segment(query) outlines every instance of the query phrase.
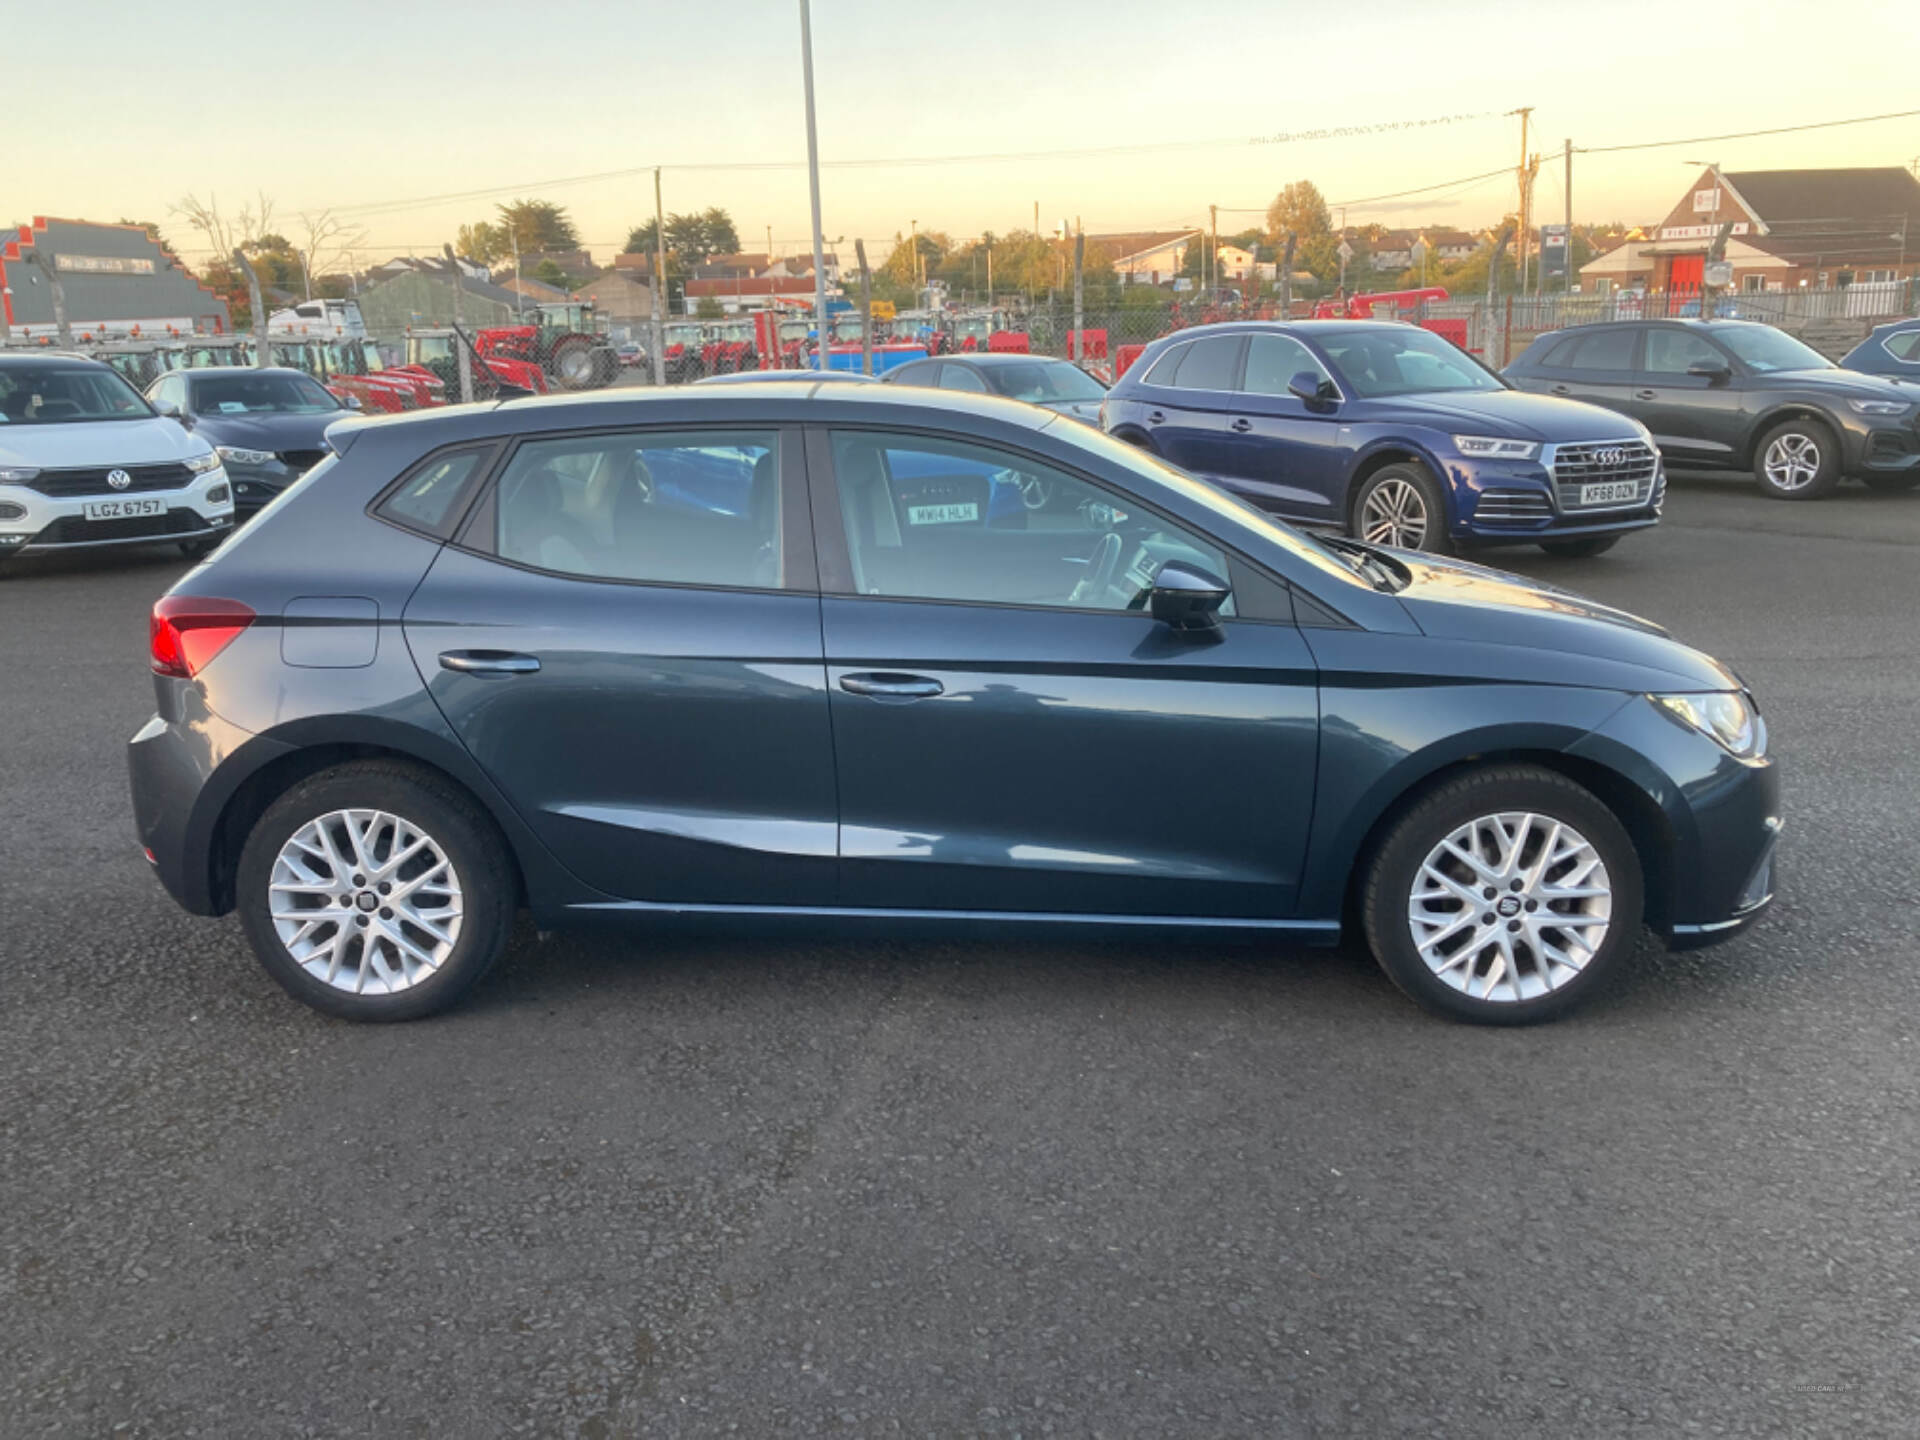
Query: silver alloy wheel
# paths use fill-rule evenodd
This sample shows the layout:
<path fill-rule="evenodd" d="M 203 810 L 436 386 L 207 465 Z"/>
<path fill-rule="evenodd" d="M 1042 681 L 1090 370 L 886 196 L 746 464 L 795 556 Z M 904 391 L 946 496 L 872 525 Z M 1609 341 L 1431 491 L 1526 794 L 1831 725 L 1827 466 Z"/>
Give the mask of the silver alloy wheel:
<path fill-rule="evenodd" d="M 1414 484 L 1398 478 L 1389 478 L 1373 488 L 1362 503 L 1359 528 L 1362 539 L 1370 543 L 1409 549 L 1420 549 L 1427 537 L 1428 517 L 1425 499 Z"/>
<path fill-rule="evenodd" d="M 1456 828 L 1435 846 L 1416 873 L 1407 913 L 1413 941 L 1422 960 L 1438 979 L 1471 998 L 1507 1003 L 1529 1000 L 1556 990 L 1578 977 L 1604 943 L 1612 918 L 1612 887 L 1606 867 L 1595 847 L 1567 822 L 1529 811 L 1485 815 Z"/>
<path fill-rule="evenodd" d="M 464 907 L 459 877 L 443 849 L 431 836 L 404 818 L 377 809 L 336 810 L 306 823 L 285 843 L 274 862 L 269 885 L 269 911 L 278 936 L 290 957 L 315 979 L 348 993 L 380 995 L 401 992 L 438 972 L 459 939 Z"/>
<path fill-rule="evenodd" d="M 1776 437 L 1768 446 L 1763 459 L 1763 469 L 1769 481 L 1779 489 L 1793 491 L 1804 489 L 1817 478 L 1821 464 L 1821 455 L 1817 442 L 1805 433 L 1789 432 Z"/>

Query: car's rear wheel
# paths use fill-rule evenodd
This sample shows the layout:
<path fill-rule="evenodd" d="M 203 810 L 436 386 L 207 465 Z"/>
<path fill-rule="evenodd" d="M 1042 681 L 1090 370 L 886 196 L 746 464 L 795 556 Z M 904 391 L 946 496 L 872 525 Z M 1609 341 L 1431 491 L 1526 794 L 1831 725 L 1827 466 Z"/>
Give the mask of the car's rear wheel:
<path fill-rule="evenodd" d="M 1456 551 L 1448 531 L 1445 502 L 1439 483 L 1422 465 L 1396 462 L 1376 471 L 1365 480 L 1354 498 L 1349 528 L 1352 535 L 1369 543 L 1446 555 Z"/>
<path fill-rule="evenodd" d="M 1867 475 L 1861 477 L 1864 483 L 1871 489 L 1881 493 L 1900 493 L 1909 491 L 1920 485 L 1920 473 L 1908 473 L 1906 474 L 1889 474 Z"/>
<path fill-rule="evenodd" d="M 1539 548 L 1548 554 L 1564 558 L 1589 558 L 1608 552 L 1618 543 L 1619 537 L 1611 535 L 1539 542 Z"/>
<path fill-rule="evenodd" d="M 1362 909 L 1369 946 L 1391 979 L 1421 1005 L 1444 1016 L 1481 1023 L 1522 1024 L 1554 1018 L 1608 981 L 1636 942 L 1642 917 L 1643 881 L 1637 855 L 1620 822 L 1594 794 L 1564 776 L 1533 766 L 1494 766 L 1451 780 L 1424 798 L 1396 823 L 1375 853 L 1365 880 Z"/>
<path fill-rule="evenodd" d="M 489 819 L 465 795 L 432 773 L 394 761 L 364 761 L 334 767 L 298 783 L 267 808 L 244 843 L 237 878 L 237 905 L 253 949 L 269 973 L 295 997 L 329 1014 L 356 1020 L 393 1021 L 423 1017 L 455 1003 L 498 958 L 511 929 L 517 890 L 505 844 Z"/>
<path fill-rule="evenodd" d="M 1773 427 L 1762 437 L 1755 452 L 1754 473 L 1762 492 L 1773 498 L 1804 500 L 1823 498 L 1837 487 L 1841 477 L 1838 441 L 1826 426 L 1812 420 L 1792 419 Z"/>

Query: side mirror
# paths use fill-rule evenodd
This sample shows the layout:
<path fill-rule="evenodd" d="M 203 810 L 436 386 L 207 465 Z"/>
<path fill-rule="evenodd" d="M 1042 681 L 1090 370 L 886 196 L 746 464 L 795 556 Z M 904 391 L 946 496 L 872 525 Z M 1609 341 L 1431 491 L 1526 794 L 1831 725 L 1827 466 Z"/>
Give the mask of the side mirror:
<path fill-rule="evenodd" d="M 1150 596 L 1150 612 L 1155 620 L 1180 633 L 1203 634 L 1217 631 L 1220 627 L 1218 612 L 1230 595 L 1230 588 L 1227 582 L 1198 568 L 1179 561 L 1168 561 L 1158 570 Z"/>
<path fill-rule="evenodd" d="M 1291 376 L 1288 387 L 1289 393 L 1311 406 L 1326 402 L 1334 397 L 1331 386 L 1316 372 L 1302 371 Z"/>
<path fill-rule="evenodd" d="M 188 423 L 186 418 L 177 404 L 170 401 L 155 402 L 155 409 L 160 416 L 174 420 L 184 426 Z"/>
<path fill-rule="evenodd" d="M 1722 383 L 1731 378 L 1731 369 L 1720 362 L 1705 361 L 1691 364 L 1686 372 L 1689 376 L 1706 379 L 1710 385 Z"/>
<path fill-rule="evenodd" d="M 349 394 L 343 398 L 342 403 L 345 408 L 355 411 L 363 410 L 363 403 L 358 395 Z"/>

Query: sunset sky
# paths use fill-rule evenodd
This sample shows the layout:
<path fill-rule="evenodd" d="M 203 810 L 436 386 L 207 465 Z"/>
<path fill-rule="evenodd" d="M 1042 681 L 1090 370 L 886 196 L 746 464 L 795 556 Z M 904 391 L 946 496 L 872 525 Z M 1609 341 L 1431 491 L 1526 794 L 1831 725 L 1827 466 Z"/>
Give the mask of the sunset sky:
<path fill-rule="evenodd" d="M 1252 3 L 1231 7 L 1097 0 L 979 0 L 941 5 L 815 0 L 813 25 L 826 236 L 866 239 L 876 261 L 910 222 L 964 236 L 1066 219 L 1097 232 L 1201 225 L 1217 203 L 1222 233 L 1245 228 L 1284 182 L 1311 178 L 1334 205 L 1513 166 L 1521 148 L 1515 106 L 1534 106 L 1532 145 L 1553 155 L 1536 189 L 1539 212 L 1557 218 L 1563 205 L 1559 148 L 1682 138 L 1920 109 L 1920 4 L 1909 0 L 1751 0 L 1741 6 L 1373 1 L 1365 6 Z M 613 251 L 653 209 L 650 174 L 556 181 L 662 165 L 668 211 L 725 206 L 748 248 L 806 249 L 808 217 L 797 0 L 728 0 L 723 4 L 347 0 L 238 23 L 231 2 L 73 0 L 12 10 L 6 28 L 13 132 L 0 173 L 0 218 L 156 219 L 191 261 L 204 243 L 170 208 L 189 192 L 231 208 L 264 190 L 284 215 L 332 207 L 366 229 L 365 261 L 437 247 L 502 199 L 535 195 L 567 206 L 591 251 Z M 1575 219 L 1652 221 L 1668 209 L 1703 160 L 1731 169 L 1920 163 L 1920 116 L 1806 133 L 1574 158 Z M 1347 223 L 1474 225 L 1512 208 L 1511 174 L 1401 200 L 1348 206 Z M 1252 145 L 1254 137 L 1446 120 L 1416 128 Z"/>

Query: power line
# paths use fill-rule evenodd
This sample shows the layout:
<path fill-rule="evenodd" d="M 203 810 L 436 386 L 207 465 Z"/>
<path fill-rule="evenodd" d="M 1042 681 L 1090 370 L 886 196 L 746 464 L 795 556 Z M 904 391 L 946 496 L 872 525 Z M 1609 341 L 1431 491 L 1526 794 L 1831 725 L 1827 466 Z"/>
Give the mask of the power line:
<path fill-rule="evenodd" d="M 1869 116 L 1715 135 L 1597 147 L 1575 147 L 1576 153 L 1599 154 L 1686 145 L 1691 145 L 1800 132 L 1897 119 L 1920 117 L 1920 109 Z"/>

